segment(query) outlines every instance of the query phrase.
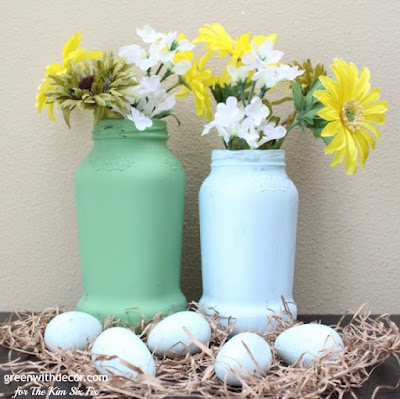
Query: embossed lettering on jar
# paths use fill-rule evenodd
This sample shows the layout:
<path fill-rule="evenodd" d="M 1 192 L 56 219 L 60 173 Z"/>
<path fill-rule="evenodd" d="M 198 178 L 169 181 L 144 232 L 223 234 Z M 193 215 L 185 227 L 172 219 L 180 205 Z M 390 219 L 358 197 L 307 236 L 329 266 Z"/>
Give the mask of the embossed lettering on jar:
<path fill-rule="evenodd" d="M 272 327 L 268 325 L 268 315 L 275 313 L 280 314 L 283 310 L 282 295 L 289 304 L 292 313 L 296 317 L 297 311 L 292 292 L 295 256 L 298 198 L 297 189 L 286 173 L 284 150 L 243 150 L 239 151 L 215 150 L 212 155 L 211 173 L 204 182 L 200 190 L 199 197 L 203 286 L 203 295 L 200 301 L 204 308 L 214 307 L 223 316 L 233 316 L 236 320 L 235 333 L 244 330 L 266 330 Z"/>

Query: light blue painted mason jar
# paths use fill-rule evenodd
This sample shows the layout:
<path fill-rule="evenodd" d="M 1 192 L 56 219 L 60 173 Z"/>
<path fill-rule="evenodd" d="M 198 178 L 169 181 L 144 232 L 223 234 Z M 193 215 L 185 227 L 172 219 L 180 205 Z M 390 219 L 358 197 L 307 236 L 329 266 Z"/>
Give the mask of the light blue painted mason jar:
<path fill-rule="evenodd" d="M 200 303 L 204 311 L 209 312 L 208 308 L 214 308 L 223 317 L 234 317 L 236 323 L 235 334 L 241 330 L 264 331 L 272 329 L 267 320 L 272 314 L 282 315 L 284 311 L 282 297 L 285 299 L 293 316 L 297 317 L 297 307 L 293 300 L 293 284 L 295 257 L 298 203 L 298 193 L 296 187 L 287 175 L 285 169 L 285 154 L 283 150 L 215 150 L 212 154 L 211 172 L 202 185 L 199 194 L 203 293 Z"/>

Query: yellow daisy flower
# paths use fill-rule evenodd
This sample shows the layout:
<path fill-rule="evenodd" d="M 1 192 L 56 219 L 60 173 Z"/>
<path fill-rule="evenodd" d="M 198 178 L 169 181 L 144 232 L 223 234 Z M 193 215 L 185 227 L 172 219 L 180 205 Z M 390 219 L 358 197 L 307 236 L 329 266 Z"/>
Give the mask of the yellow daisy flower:
<path fill-rule="evenodd" d="M 268 36 L 261 35 L 255 36 L 250 40 L 250 33 L 246 33 L 237 38 L 233 39 L 226 31 L 223 26 L 217 23 L 210 24 L 206 24 L 201 28 L 199 30 L 199 36 L 192 43 L 206 43 L 205 48 L 211 52 L 217 51 L 218 58 L 228 55 L 232 56 L 227 64 L 237 67 L 241 65 L 240 59 L 243 55 L 243 54 L 251 52 L 251 44 L 253 43 L 259 45 L 264 41 L 268 39 L 275 43 L 277 38 L 277 34 L 272 34 Z M 218 82 L 221 85 L 227 85 L 231 83 L 232 79 L 226 68 L 225 68 Z"/>
<path fill-rule="evenodd" d="M 87 51 L 80 47 L 79 46 L 82 39 L 81 32 L 75 32 L 69 39 L 63 47 L 63 59 L 62 64 L 56 63 L 46 66 L 45 78 L 42 80 L 42 84 L 38 88 L 39 92 L 36 97 L 35 105 L 38 109 L 39 114 L 46 106 L 48 109 L 49 119 L 54 121 L 55 119 L 53 111 L 54 107 L 54 103 L 47 103 L 48 98 L 44 93 L 52 88 L 50 84 L 53 80 L 48 76 L 53 75 L 59 75 L 69 72 L 69 60 L 70 60 L 76 63 L 86 60 L 99 58 L 104 54 L 99 51 Z"/>
<path fill-rule="evenodd" d="M 379 129 L 372 123 L 383 124 L 385 120 L 384 113 L 387 109 L 387 103 L 383 101 L 378 101 L 380 89 L 376 88 L 370 91 L 370 71 L 366 68 L 362 68 L 360 75 L 355 64 L 346 62 L 342 59 L 335 58 L 331 68 L 335 74 L 336 80 L 325 76 L 320 76 L 320 81 L 326 90 L 317 90 L 314 95 L 325 107 L 317 113 L 320 117 L 329 122 L 323 130 L 321 136 L 334 138 L 325 150 L 325 154 L 335 154 L 330 166 L 336 166 L 345 160 L 345 172 L 350 175 L 355 173 L 359 161 L 362 169 L 369 154 L 369 147 L 375 149 L 375 141 L 370 132 L 380 141 Z"/>
<path fill-rule="evenodd" d="M 196 107 L 196 111 L 199 118 L 204 118 L 209 121 L 212 119 L 211 106 L 211 96 L 208 88 L 216 83 L 217 78 L 213 77 L 210 69 L 205 69 L 205 64 L 209 57 L 211 56 L 212 52 L 208 52 L 202 59 L 196 58 L 191 67 L 184 75 L 180 77 L 181 80 L 184 85 L 175 95 L 176 98 L 182 98 L 187 96 L 192 91 L 195 98 Z"/>

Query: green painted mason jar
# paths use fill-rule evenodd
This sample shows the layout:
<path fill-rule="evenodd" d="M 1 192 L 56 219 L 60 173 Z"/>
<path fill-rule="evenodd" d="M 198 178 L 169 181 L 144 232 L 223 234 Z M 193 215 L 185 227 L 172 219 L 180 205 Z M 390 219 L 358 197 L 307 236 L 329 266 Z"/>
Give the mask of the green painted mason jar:
<path fill-rule="evenodd" d="M 180 272 L 185 186 L 185 173 L 180 163 L 170 151 L 166 144 L 168 137 L 166 121 L 153 120 L 153 125 L 144 131 L 138 131 L 132 121 L 120 119 L 101 120 L 93 129 L 94 146 L 92 150 L 79 166 L 75 175 L 75 191 L 83 291 L 83 295 L 77 306 L 77 310 L 89 313 L 102 320 L 111 315 L 133 326 L 139 324 L 143 317 L 149 319 L 159 312 L 165 313 L 186 309 L 186 300 L 180 289 Z"/>

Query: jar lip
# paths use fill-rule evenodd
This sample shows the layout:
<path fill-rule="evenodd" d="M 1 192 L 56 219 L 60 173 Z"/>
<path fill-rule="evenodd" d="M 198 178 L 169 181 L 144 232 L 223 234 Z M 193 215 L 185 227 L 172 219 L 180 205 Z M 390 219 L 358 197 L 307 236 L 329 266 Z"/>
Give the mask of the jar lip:
<path fill-rule="evenodd" d="M 127 119 L 102 119 L 93 127 L 93 139 L 103 139 L 126 138 L 132 139 L 141 138 L 168 139 L 167 124 L 166 120 L 152 119 L 152 125 L 144 130 L 138 130 L 134 122 Z"/>
<path fill-rule="evenodd" d="M 285 150 L 275 150 L 212 150 L 212 164 L 256 164 L 280 164 L 285 165 Z"/>

